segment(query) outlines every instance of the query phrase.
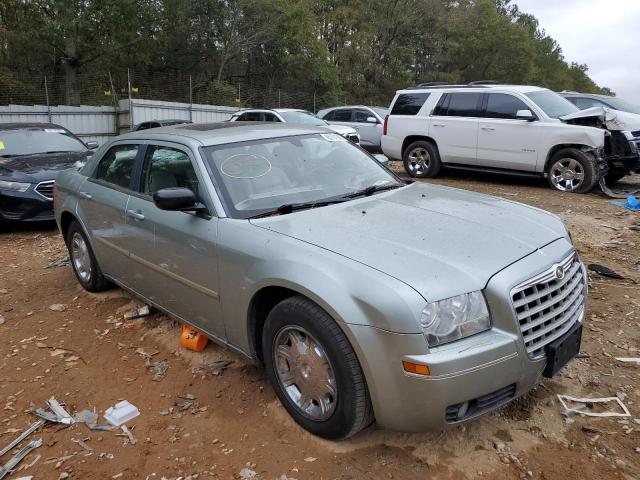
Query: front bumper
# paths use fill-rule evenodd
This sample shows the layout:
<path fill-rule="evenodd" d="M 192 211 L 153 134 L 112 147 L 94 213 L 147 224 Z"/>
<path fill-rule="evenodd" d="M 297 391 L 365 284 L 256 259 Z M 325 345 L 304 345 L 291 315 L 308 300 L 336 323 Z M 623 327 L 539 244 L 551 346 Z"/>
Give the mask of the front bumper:
<path fill-rule="evenodd" d="M 371 396 L 377 423 L 384 428 L 409 432 L 432 430 L 469 420 L 503 405 L 527 392 L 539 382 L 546 364 L 546 357 L 534 358 L 528 354 L 508 295 L 512 288 L 551 266 L 550 259 L 563 259 L 574 249 L 566 239 L 560 239 L 526 257 L 495 275 L 488 283 L 485 292 L 494 323 L 492 330 L 471 337 L 429 350 L 422 334 L 397 334 L 367 326 L 348 325 L 348 334 L 361 362 Z M 427 376 L 419 376 L 403 371 L 402 361 L 428 365 L 431 373 Z"/>
<path fill-rule="evenodd" d="M 53 205 L 53 201 L 45 197 L 34 190 L 33 184 L 26 192 L 20 192 L 0 190 L 0 221 L 50 221 L 54 220 Z"/>

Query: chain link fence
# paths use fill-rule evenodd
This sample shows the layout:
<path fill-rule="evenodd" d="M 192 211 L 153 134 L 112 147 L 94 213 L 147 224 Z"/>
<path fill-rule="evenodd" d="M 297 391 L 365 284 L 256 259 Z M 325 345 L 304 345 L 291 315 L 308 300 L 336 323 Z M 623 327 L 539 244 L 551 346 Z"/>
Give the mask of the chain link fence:
<path fill-rule="evenodd" d="M 324 107 L 314 91 L 295 91 L 254 84 L 242 79 L 236 81 L 218 80 L 202 74 L 196 76 L 183 71 L 154 73 L 131 70 L 126 71 L 101 73 L 61 74 L 18 78 L 7 72 L 0 72 L 0 105 L 66 105 L 117 106 L 119 100 L 131 98 L 195 104 L 205 104 L 243 108 L 298 108 L 314 111 Z"/>

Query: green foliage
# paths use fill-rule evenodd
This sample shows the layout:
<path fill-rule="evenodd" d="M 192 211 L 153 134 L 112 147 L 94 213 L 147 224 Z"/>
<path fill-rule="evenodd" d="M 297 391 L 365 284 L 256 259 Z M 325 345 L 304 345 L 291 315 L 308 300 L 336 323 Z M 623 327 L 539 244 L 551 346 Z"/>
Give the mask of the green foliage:
<path fill-rule="evenodd" d="M 194 101 L 232 105 L 299 106 L 319 108 L 344 102 L 388 105 L 394 90 L 422 81 L 463 82 L 488 79 L 504 82 L 541 85 L 556 90 L 610 92 L 590 80 L 586 65 L 567 63 L 557 42 L 544 33 L 535 17 L 523 13 L 509 0 L 0 0 L 0 93 L 0 103 L 12 91 L 41 103 L 43 75 L 59 80 L 51 83 L 49 94 L 65 103 L 111 102 L 109 72 L 117 85 L 113 88 L 121 98 L 129 67 L 134 73 L 132 80 L 142 97 L 188 101 L 188 83 L 192 77 Z M 86 75 L 94 75 L 95 81 L 88 84 Z"/>

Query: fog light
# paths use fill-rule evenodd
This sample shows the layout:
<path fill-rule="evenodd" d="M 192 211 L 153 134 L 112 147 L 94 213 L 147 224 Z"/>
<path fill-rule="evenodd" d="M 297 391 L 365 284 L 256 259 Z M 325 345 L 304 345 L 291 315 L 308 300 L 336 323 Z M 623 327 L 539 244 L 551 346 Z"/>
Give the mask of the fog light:
<path fill-rule="evenodd" d="M 410 373 L 420 375 L 429 375 L 430 373 L 429 367 L 426 365 L 411 363 L 413 362 L 404 361 L 402 362 L 404 371 Z"/>

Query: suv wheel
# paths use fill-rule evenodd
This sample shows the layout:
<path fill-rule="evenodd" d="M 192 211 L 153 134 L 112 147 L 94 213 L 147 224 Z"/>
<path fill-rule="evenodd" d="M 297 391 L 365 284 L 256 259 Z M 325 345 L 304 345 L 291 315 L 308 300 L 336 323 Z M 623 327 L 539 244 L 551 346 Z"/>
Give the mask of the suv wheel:
<path fill-rule="evenodd" d="M 598 168 L 596 158 L 590 154 L 574 148 L 567 148 L 561 150 L 554 154 L 549 164 L 548 171 L 548 180 L 551 187 L 557 190 L 575 193 L 587 193 L 595 186 L 598 181 Z"/>
<path fill-rule="evenodd" d="M 269 314 L 264 327 L 262 342 L 266 371 L 280 400 L 289 413 L 303 428 L 316 435 L 331 439 L 346 438 L 356 433 L 373 421 L 372 409 L 367 387 L 360 365 L 353 349 L 342 331 L 331 317 L 316 304 L 301 296 L 295 296 L 280 302 Z"/>
<path fill-rule="evenodd" d="M 92 292 L 98 292 L 107 289 L 110 285 L 108 281 L 103 275 L 92 250 L 88 240 L 79 222 L 74 220 L 68 228 L 66 242 L 72 266 L 75 274 L 79 282 L 85 290 Z"/>
<path fill-rule="evenodd" d="M 437 176 L 441 168 L 441 162 L 437 148 L 432 143 L 425 141 L 418 141 L 409 145 L 403 155 L 403 161 L 405 170 L 410 177 L 421 178 L 431 178 Z"/>

